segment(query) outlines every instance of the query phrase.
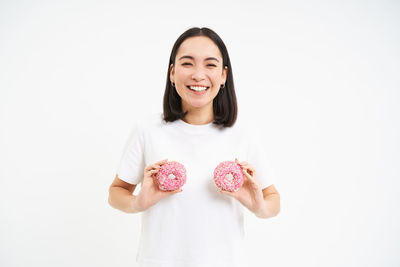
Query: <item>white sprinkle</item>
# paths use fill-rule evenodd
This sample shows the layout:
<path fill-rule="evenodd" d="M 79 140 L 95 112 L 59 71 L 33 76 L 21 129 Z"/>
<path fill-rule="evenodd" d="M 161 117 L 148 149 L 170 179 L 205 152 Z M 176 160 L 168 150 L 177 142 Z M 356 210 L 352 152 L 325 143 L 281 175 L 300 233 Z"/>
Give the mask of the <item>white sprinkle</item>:
<path fill-rule="evenodd" d="M 229 180 L 230 181 L 232 181 L 234 177 L 233 176 L 231 173 L 227 173 L 229 174 L 226 174 L 225 178 Z"/>

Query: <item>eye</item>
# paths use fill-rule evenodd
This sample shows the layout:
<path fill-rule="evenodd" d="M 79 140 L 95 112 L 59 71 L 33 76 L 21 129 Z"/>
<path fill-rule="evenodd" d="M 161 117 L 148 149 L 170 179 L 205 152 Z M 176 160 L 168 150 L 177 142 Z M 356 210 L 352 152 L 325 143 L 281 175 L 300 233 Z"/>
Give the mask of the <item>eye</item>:
<path fill-rule="evenodd" d="M 213 64 L 209 64 L 206 66 L 211 66 L 215 67 L 217 66 Z"/>
<path fill-rule="evenodd" d="M 187 65 L 193 65 L 190 63 L 183 63 L 182 66 Z"/>

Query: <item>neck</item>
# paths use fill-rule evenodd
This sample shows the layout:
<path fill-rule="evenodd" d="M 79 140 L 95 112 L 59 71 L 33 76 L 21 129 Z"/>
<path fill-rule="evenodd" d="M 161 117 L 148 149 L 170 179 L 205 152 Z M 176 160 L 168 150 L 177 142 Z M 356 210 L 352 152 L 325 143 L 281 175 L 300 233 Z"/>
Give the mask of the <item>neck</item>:
<path fill-rule="evenodd" d="M 207 108 L 206 107 L 198 108 L 185 109 L 183 110 L 188 111 L 188 113 L 183 119 L 184 122 L 194 125 L 201 125 L 208 124 L 214 121 L 214 117 L 212 103 L 211 101 L 211 106 Z"/>

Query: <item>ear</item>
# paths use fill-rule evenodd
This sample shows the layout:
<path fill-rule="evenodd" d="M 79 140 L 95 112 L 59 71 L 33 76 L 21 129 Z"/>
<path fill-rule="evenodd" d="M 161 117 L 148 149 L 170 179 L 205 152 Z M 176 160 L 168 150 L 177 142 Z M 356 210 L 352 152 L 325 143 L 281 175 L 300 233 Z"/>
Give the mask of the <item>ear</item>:
<path fill-rule="evenodd" d="M 171 64 L 169 69 L 170 75 L 170 82 L 174 82 L 174 66 L 175 65 Z"/>
<path fill-rule="evenodd" d="M 229 67 L 225 66 L 222 73 L 222 78 L 221 76 L 223 83 L 226 83 L 227 76 L 228 72 L 228 68 Z"/>

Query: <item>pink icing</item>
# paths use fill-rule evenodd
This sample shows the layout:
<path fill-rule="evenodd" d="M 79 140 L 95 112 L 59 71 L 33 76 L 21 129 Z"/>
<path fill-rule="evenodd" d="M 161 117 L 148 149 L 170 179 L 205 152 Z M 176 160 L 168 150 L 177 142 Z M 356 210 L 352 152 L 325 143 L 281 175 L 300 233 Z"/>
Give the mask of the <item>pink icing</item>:
<path fill-rule="evenodd" d="M 236 163 L 232 161 L 225 161 L 223 162 L 222 162 L 215 168 L 214 173 L 214 181 L 217 187 L 222 190 L 229 191 L 234 192 L 232 191 L 237 191 L 242 185 L 244 181 L 244 179 L 241 167 Z M 225 176 L 228 174 L 232 174 L 233 178 L 234 179 L 230 180 Z"/>
<path fill-rule="evenodd" d="M 180 188 L 181 187 L 185 184 L 186 180 L 186 171 L 185 166 L 180 163 L 175 161 L 171 161 L 164 164 L 160 167 L 160 169 L 157 174 L 157 179 L 159 186 L 160 189 L 164 191 L 173 191 Z M 174 179 L 170 179 L 168 175 L 172 174 L 176 177 Z"/>

